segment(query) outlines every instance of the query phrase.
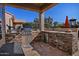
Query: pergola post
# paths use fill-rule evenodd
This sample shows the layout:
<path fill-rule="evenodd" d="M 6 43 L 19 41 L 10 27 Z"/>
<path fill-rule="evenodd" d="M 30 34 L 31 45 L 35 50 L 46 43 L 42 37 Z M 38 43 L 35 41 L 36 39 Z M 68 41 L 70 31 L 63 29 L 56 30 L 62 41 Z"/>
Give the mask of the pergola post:
<path fill-rule="evenodd" d="M 44 31 L 44 12 L 40 12 L 39 14 L 40 26 L 40 30 L 43 31 Z"/>
<path fill-rule="evenodd" d="M 2 29 L 2 39 L 4 42 L 5 44 L 5 32 L 6 34 L 5 27 L 5 6 L 6 5 L 2 4 L 2 22 L 1 20 L 2 24 L 1 27 L 2 25 L 1 31 Z"/>

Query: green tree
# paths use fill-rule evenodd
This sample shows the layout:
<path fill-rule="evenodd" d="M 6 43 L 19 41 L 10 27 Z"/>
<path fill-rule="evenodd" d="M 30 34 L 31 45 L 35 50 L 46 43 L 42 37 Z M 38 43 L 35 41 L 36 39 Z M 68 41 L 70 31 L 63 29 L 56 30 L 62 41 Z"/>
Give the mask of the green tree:
<path fill-rule="evenodd" d="M 56 20 L 54 23 L 54 27 L 55 27 L 59 24 L 58 23 Z"/>
<path fill-rule="evenodd" d="M 47 18 L 45 18 L 45 28 L 52 28 L 53 26 L 53 18 L 50 17 L 50 16 Z"/>

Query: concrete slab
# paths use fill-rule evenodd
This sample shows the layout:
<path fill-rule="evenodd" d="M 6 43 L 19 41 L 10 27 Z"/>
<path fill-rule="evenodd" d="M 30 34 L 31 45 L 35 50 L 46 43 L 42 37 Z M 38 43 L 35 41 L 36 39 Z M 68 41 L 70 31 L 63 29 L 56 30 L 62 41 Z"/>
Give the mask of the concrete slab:
<path fill-rule="evenodd" d="M 29 46 L 31 47 L 24 47 L 22 46 L 23 51 L 26 57 L 27 56 L 40 56 L 40 55 L 37 51 L 33 50 L 33 47 Z"/>

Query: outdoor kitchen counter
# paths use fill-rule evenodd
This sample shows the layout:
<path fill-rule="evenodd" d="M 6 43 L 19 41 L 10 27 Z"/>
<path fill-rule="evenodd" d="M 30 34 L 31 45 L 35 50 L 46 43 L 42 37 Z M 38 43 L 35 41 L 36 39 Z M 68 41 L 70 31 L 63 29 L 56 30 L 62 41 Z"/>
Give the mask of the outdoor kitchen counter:
<path fill-rule="evenodd" d="M 46 31 L 41 31 L 37 37 L 37 39 L 36 37 L 33 41 L 34 43 L 37 42 L 41 41 L 41 42 L 45 41 L 43 42 L 47 42 L 47 44 L 51 45 L 53 48 L 53 46 L 64 51 L 69 53 L 71 55 L 75 53 L 78 49 L 77 43 L 78 41 L 77 37 L 78 39 L 77 35 L 78 37 L 77 32 L 68 32 L 54 31 L 50 31 L 44 30 Z M 33 31 L 33 33 L 34 33 L 34 32 Z M 36 33 L 37 33 L 37 32 L 36 31 Z"/>
<path fill-rule="evenodd" d="M 48 44 L 53 47 L 54 45 L 55 47 L 56 48 L 61 49 L 63 51 L 67 52 L 71 55 L 77 51 L 77 39 L 74 37 L 78 35 L 74 35 L 72 34 L 77 32 L 67 32 L 53 31 L 40 31 L 42 32 L 38 31 L 32 31 L 32 42 L 34 42 L 34 43 L 38 41 L 38 42 L 41 41 L 43 42 L 44 41 L 43 38 L 46 40 L 49 40 L 47 41 L 47 45 Z M 38 51 L 32 49 L 32 47 L 29 48 L 25 47 L 22 46 L 22 47 L 24 54 L 29 56 L 29 55 L 33 56 L 38 55 L 39 57 L 40 53 L 39 55 Z M 47 36 L 44 35 L 47 34 Z M 47 38 L 48 35 L 48 39 Z M 44 38 L 44 36 L 45 36 L 45 37 Z M 73 38 L 74 38 L 74 39 L 73 40 Z M 24 40 L 24 42 L 25 42 L 25 41 Z M 34 48 L 34 47 L 33 46 L 33 48 Z"/>

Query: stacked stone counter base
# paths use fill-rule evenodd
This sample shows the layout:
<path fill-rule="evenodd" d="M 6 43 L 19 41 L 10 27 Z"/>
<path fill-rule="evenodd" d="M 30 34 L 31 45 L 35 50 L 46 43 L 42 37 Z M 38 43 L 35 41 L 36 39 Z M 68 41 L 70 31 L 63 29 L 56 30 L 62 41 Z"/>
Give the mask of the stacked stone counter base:
<path fill-rule="evenodd" d="M 76 38 L 74 34 L 73 36 L 74 33 L 61 32 L 53 31 L 44 31 L 40 33 L 33 41 L 34 42 L 41 41 L 46 43 L 52 46 L 53 47 L 57 48 L 63 51 L 68 53 L 69 55 L 73 55 L 78 49 L 77 42 L 78 40 L 76 35 Z"/>

